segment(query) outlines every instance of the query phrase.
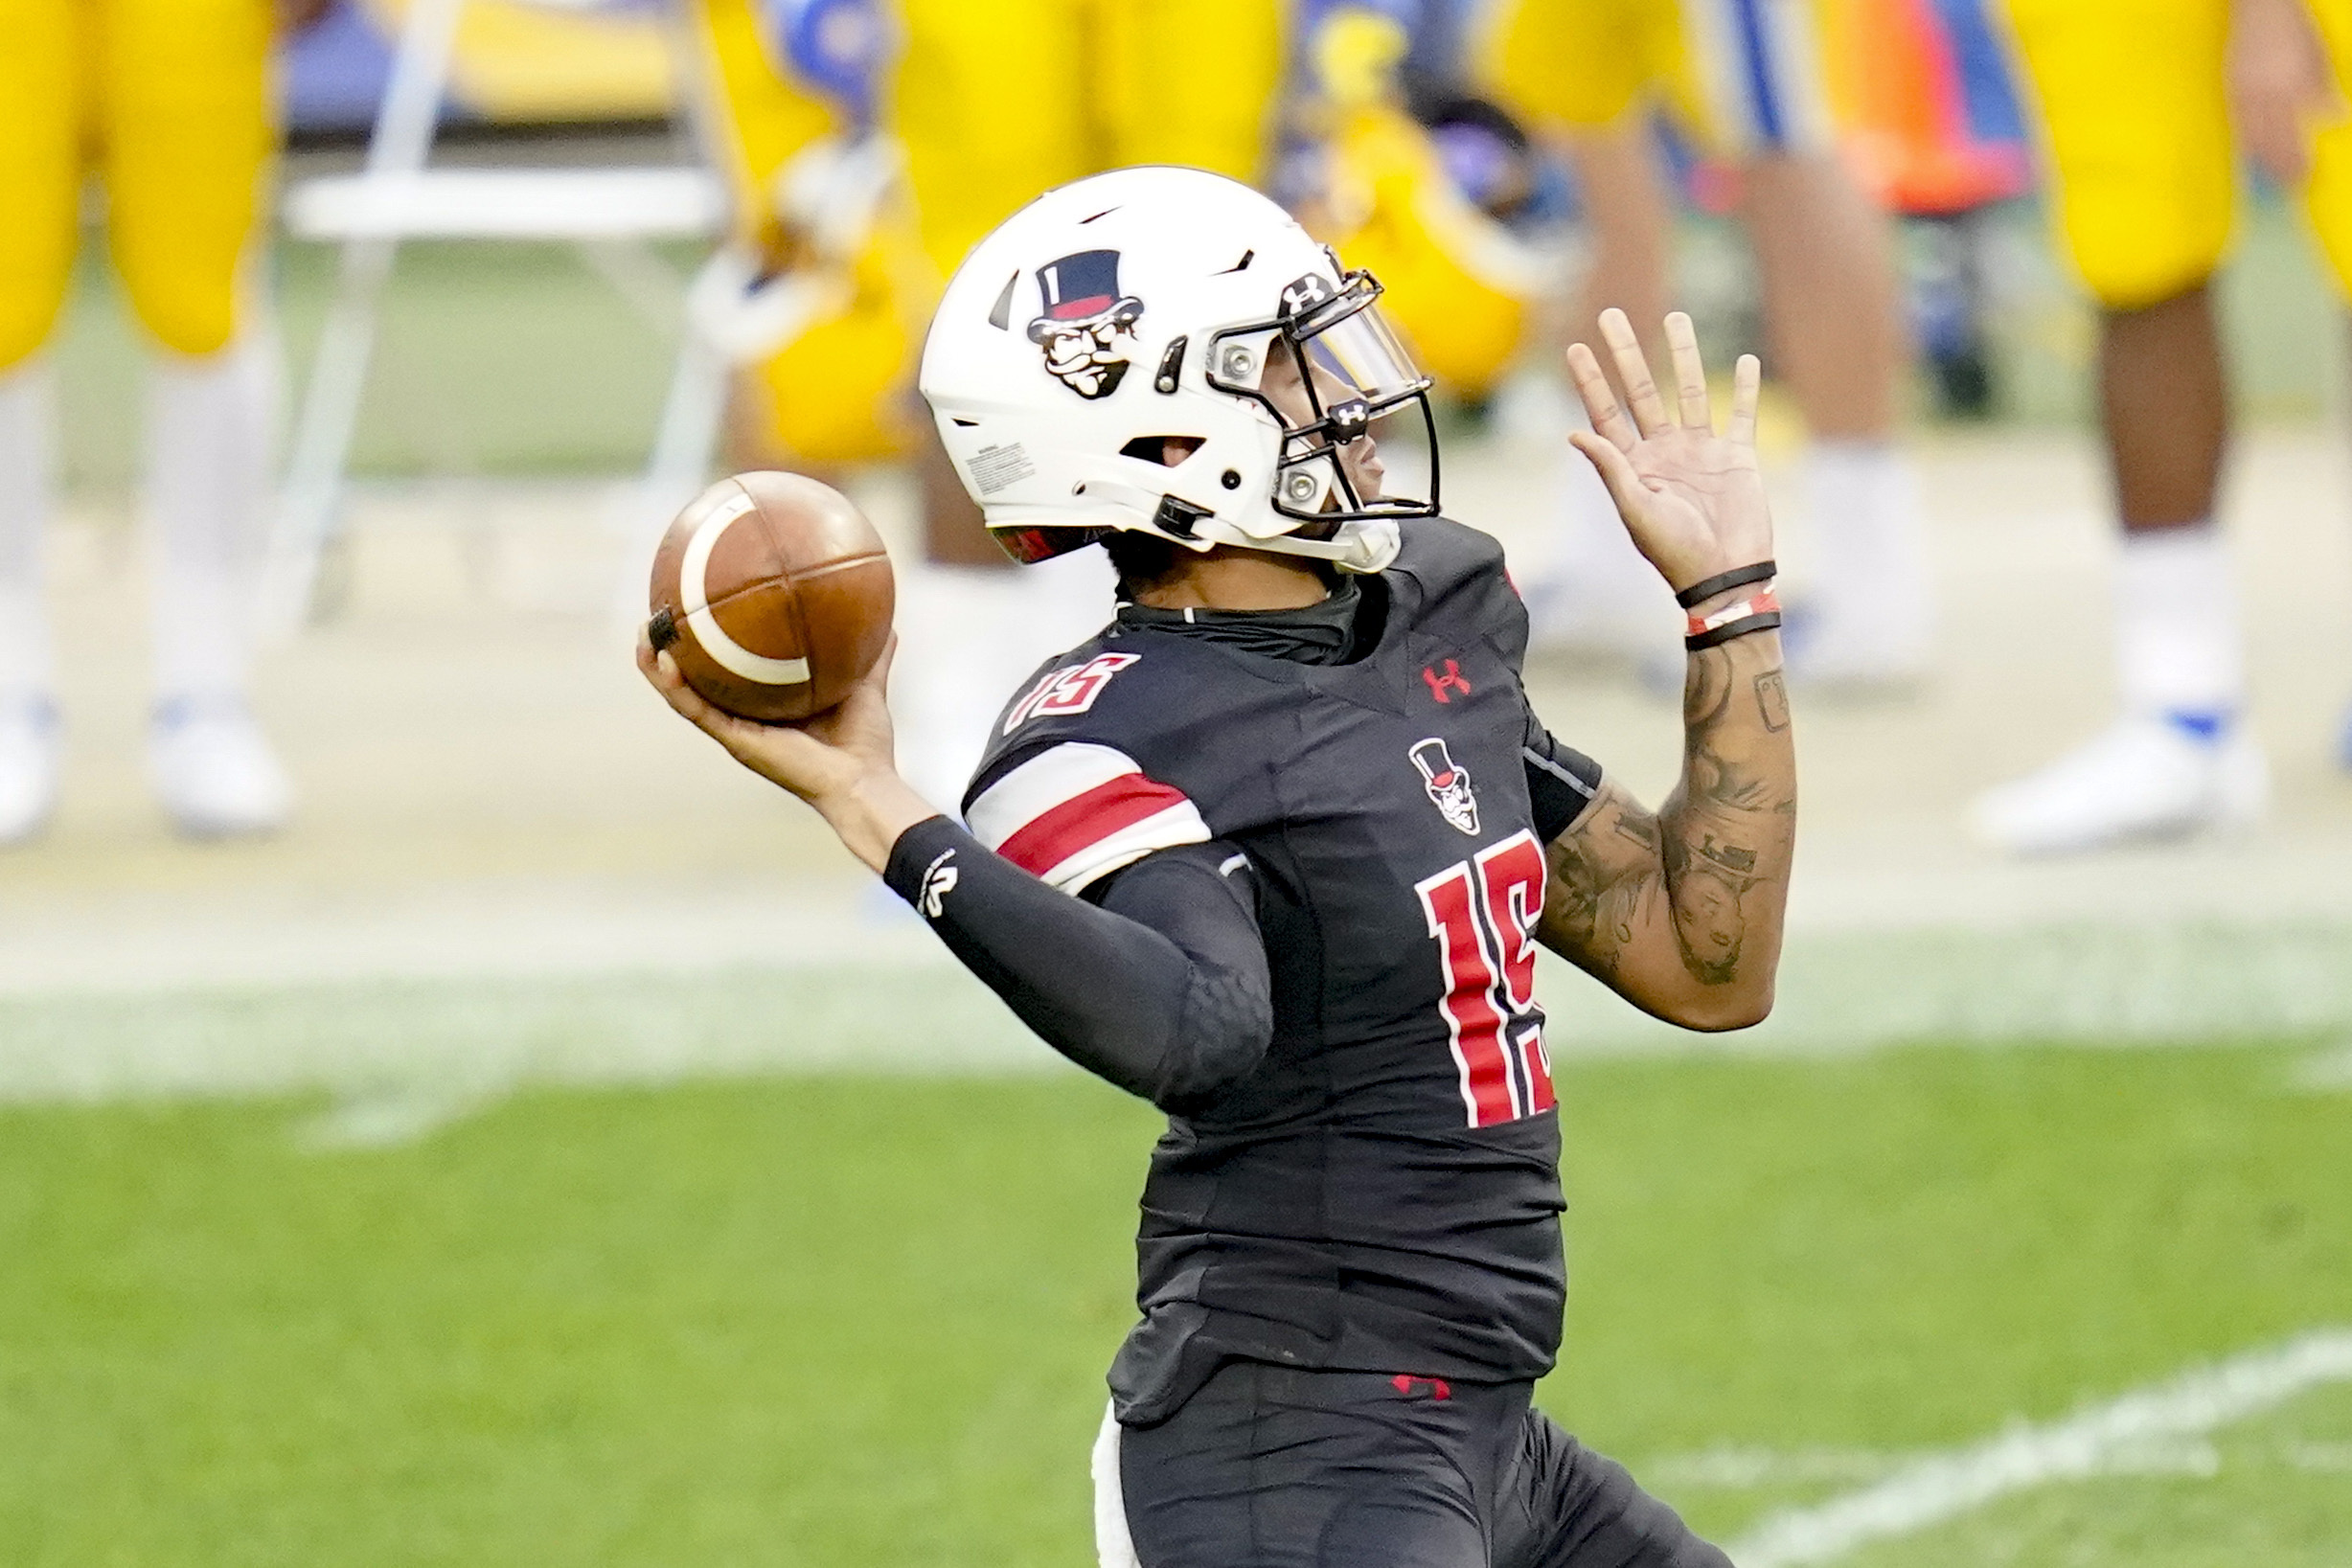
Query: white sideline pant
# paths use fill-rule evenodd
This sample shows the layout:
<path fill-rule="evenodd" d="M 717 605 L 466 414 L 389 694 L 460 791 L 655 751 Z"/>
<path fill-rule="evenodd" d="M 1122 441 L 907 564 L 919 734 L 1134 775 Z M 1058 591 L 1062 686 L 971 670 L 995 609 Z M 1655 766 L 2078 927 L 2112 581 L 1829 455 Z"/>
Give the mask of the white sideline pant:
<path fill-rule="evenodd" d="M 46 356 L 36 356 L 0 376 L 0 704 L 45 696 L 53 683 L 54 660 L 44 601 L 44 541 L 54 488 L 55 387 Z"/>
<path fill-rule="evenodd" d="M 149 364 L 143 512 L 148 534 L 154 688 L 158 698 L 236 695 L 246 686 L 252 649 L 253 599 L 269 500 L 271 454 L 279 387 L 276 343 L 267 331 L 251 331 L 218 353 L 195 358 L 158 352 Z M 0 699 L 45 695 L 54 680 L 53 640 L 45 605 L 44 541 L 56 496 L 54 376 L 44 357 L 0 376 Z"/>
<path fill-rule="evenodd" d="M 266 537 L 273 440 L 280 386 L 277 345 L 267 332 L 249 332 L 219 353 L 198 358 L 158 354 L 150 370 L 145 514 L 148 533 L 155 691 L 159 699 L 234 695 L 244 691 L 250 671 L 260 569 Z"/>
<path fill-rule="evenodd" d="M 1141 1568 L 1131 1538 L 1125 1511 L 1120 1464 L 1122 1430 L 1108 1402 L 1091 1455 L 1096 1545 L 1100 1568 Z"/>

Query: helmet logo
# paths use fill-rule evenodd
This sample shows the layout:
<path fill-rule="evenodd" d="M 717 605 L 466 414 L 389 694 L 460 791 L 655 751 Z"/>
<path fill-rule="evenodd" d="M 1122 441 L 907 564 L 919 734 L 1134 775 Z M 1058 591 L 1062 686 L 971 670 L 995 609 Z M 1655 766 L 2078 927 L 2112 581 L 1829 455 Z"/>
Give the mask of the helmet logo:
<path fill-rule="evenodd" d="M 1336 290 L 1331 282 L 1319 274 L 1308 273 L 1286 285 L 1281 294 L 1282 313 L 1287 317 L 1299 317 L 1336 297 Z"/>
<path fill-rule="evenodd" d="M 1120 292 L 1118 280 L 1119 251 L 1100 249 L 1067 255 L 1038 269 L 1037 274 L 1043 312 L 1028 324 L 1027 335 L 1043 349 L 1046 369 L 1063 384 L 1089 400 L 1108 397 L 1124 379 L 1137 346 L 1132 327 L 1144 311 L 1143 301 Z"/>
<path fill-rule="evenodd" d="M 1448 823 L 1461 832 L 1474 837 L 1479 831 L 1479 811 L 1467 771 L 1452 761 L 1445 739 L 1428 737 L 1411 745 L 1408 755 L 1424 780 L 1426 790 Z"/>

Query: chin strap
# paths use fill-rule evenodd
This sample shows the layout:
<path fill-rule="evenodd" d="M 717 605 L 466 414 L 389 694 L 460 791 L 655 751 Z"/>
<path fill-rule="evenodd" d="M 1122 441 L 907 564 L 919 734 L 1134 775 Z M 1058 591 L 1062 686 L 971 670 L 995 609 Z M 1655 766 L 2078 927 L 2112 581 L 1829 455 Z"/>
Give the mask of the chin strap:
<path fill-rule="evenodd" d="M 1088 525 L 1059 515 L 1050 526 L 1106 526 L 1146 532 L 1198 552 L 1220 544 L 1326 560 L 1344 572 L 1368 575 L 1382 571 L 1393 562 L 1401 546 L 1401 531 L 1395 519 L 1357 519 L 1339 524 L 1329 540 L 1316 540 L 1287 533 L 1257 536 L 1183 498 L 1149 489 L 1120 480 L 1089 478 L 1077 487 L 1077 495 L 1135 521 L 1104 517 Z"/>
<path fill-rule="evenodd" d="M 1238 531 L 1218 541 L 1272 553 L 1310 557 L 1328 561 L 1343 572 L 1363 575 L 1380 573 L 1393 562 L 1401 547 L 1401 530 L 1393 519 L 1342 522 L 1330 540 L 1308 539 L 1291 533 L 1261 538 L 1239 534 Z"/>

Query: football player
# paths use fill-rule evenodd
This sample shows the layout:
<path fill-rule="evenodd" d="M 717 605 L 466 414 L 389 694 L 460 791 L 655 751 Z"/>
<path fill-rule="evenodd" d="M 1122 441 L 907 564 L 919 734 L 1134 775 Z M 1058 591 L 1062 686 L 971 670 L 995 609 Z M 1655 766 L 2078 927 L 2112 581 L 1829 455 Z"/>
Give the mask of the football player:
<path fill-rule="evenodd" d="M 2104 426 L 2123 536 L 2115 584 L 2115 651 L 2122 713 L 2106 731 L 2043 769 L 1985 794 L 1973 820 L 1980 837 L 2016 852 L 2087 851 L 2125 838 L 2243 824 L 2262 814 L 2268 795 L 2267 762 L 2246 721 L 2243 644 L 2229 559 L 2213 516 L 2227 431 L 2226 392 L 2209 284 L 2230 239 L 2238 195 L 2237 141 L 2272 178 L 2301 198 L 2339 292 L 2352 294 L 2352 131 L 2341 84 L 2352 39 L 2352 5 L 2323 0 L 2307 11 L 2301 0 L 2008 0 L 2014 37 L 2041 110 L 2061 241 L 2100 307 L 2099 381 Z M 2346 728 L 2343 760 L 2352 767 L 2352 728 Z"/>
<path fill-rule="evenodd" d="M 1433 10 L 1392 0 L 1303 0 L 1295 9 L 1295 85 L 1273 192 L 1313 235 L 1383 280 L 1383 309 L 1444 391 L 1471 404 L 1484 404 L 1519 358 L 1528 321 L 1557 275 L 1564 225 L 1550 235 L 1501 219 L 1500 212 L 1530 205 L 1537 170 L 1523 131 L 1495 105 L 1444 86 L 1453 72 L 1423 74 L 1414 51 L 1444 47 Z"/>
<path fill-rule="evenodd" d="M 1535 718 L 1519 681 L 1528 624 L 1494 539 L 1439 515 L 1427 385 L 1381 319 L 1375 280 L 1346 269 L 1271 201 L 1205 171 L 1122 170 L 1049 192 L 981 243 L 949 285 L 927 340 L 921 380 L 948 451 L 1000 542 L 1023 560 L 1102 544 L 1123 579 L 1113 624 L 1022 684 L 1000 713 L 958 826 L 896 773 L 880 669 L 830 714 L 794 727 L 742 723 L 709 708 L 644 644 L 647 678 L 740 761 L 807 801 L 1039 1034 L 1070 1058 L 1169 1112 L 1143 1195 L 1138 1323 L 1116 1357 L 1096 1461 L 1098 1545 L 1105 1564 L 1724 1568 L 1724 1556 L 1529 1404 L 1559 1346 L 1564 1294 L 1556 1098 L 1532 976 L 1542 943 L 1648 1011 L 1698 1030 L 1746 1027 L 1770 1009 L 1793 851 L 1795 772 L 1771 591 L 1771 527 L 1752 448 L 1758 366 L 1741 360 L 1726 434 L 1718 436 L 1689 320 L 1667 319 L 1673 374 L 1661 390 L 1622 313 L 1600 318 L 1624 398 L 1582 344 L 1569 356 L 1593 426 L 1570 438 L 1601 472 L 1633 539 L 1689 612 L 1682 783 L 1656 812 Z M 1118 320 L 1123 374 L 1062 375 L 1037 323 Z"/>
<path fill-rule="evenodd" d="M 246 706 L 253 578 L 267 495 L 277 369 L 261 290 L 267 170 L 276 140 L 267 66 L 274 19 L 299 27 L 326 8 L 317 0 L 11 0 L 0 9 L 0 844 L 36 833 L 55 805 L 59 744 L 39 562 L 52 496 L 52 380 L 42 356 L 68 288 L 80 237 L 85 174 L 103 182 L 111 259 L 150 348 L 146 508 L 149 528 L 155 701 L 148 741 L 151 781 L 175 826 L 194 836 L 252 832 L 277 827 L 290 807 L 289 784 Z"/>
<path fill-rule="evenodd" d="M 1589 322 L 1592 303 L 1632 302 L 1635 320 L 1659 320 L 1669 296 L 1671 218 L 1653 135 L 1652 115 L 1665 109 L 1703 150 L 1732 161 L 1742 185 L 1738 212 L 1754 249 L 1772 342 L 1811 434 L 1805 480 L 1818 538 L 1818 566 L 1803 621 L 1792 629 L 1792 672 L 1834 686 L 1901 686 L 1923 673 L 1930 646 L 1931 599 L 1917 483 L 1894 438 L 1905 355 L 1889 226 L 1839 162 L 1820 89 L 1812 17 L 1807 0 L 1504 0 L 1484 41 L 1485 67 L 1497 96 L 1525 121 L 1554 135 L 1576 168 L 1594 233 L 1594 258 L 1579 320 Z M 1544 633 L 1571 641 L 1640 645 L 1656 591 L 1587 483 L 1571 494 L 1561 564 L 1537 594 Z M 1644 620 L 1627 627 L 1623 606 L 1639 603 Z"/>

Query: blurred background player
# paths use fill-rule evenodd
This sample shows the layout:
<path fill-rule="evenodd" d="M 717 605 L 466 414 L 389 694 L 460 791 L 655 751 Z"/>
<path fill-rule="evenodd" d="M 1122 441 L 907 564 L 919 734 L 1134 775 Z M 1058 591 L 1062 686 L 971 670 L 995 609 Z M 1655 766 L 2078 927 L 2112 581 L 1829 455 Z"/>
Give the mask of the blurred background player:
<path fill-rule="evenodd" d="M 729 443 L 740 456 L 823 473 L 903 455 L 915 437 L 905 399 L 909 357 L 939 283 L 920 246 L 905 180 L 903 144 L 877 125 L 878 99 L 894 34 L 890 20 L 872 0 L 826 0 L 762 7 L 753 0 L 695 0 L 690 8 L 711 97 L 720 109 L 718 151 L 734 188 L 735 233 L 696 279 L 690 305 L 697 330 L 740 367 L 730 403 Z"/>
<path fill-rule="evenodd" d="M 1941 414 L 1976 420 L 1996 415 L 2000 397 L 1990 333 L 1996 217 L 2001 204 L 2028 193 L 2033 183 L 2032 155 L 2009 60 L 1985 0 L 1815 0 L 1822 36 L 1823 76 L 1849 165 L 1875 204 L 1904 220 L 1914 348 Z"/>
<path fill-rule="evenodd" d="M 2210 284 L 2231 239 L 2238 194 L 2237 142 L 2274 181 L 2300 195 L 2339 290 L 2352 289 L 2352 125 L 2345 122 L 2341 63 L 2352 42 L 2352 7 L 2331 0 L 2309 12 L 2298 0 L 2008 0 L 2015 40 L 2044 119 L 2061 242 L 2101 308 L 2098 385 L 2122 535 L 2115 583 L 2116 657 L 2121 714 L 2104 733 L 2042 770 L 1988 793 L 1975 804 L 1974 826 L 1991 843 L 2019 852 L 2074 852 L 2122 839 L 2251 822 L 2267 807 L 2267 761 L 2247 724 L 2245 659 L 2231 564 L 2214 517 L 2229 417 Z"/>
<path fill-rule="evenodd" d="M 1093 555 L 1017 575 L 986 532 L 924 420 L 912 419 L 912 352 L 943 282 L 979 239 L 1041 190 L 1120 164 L 1180 163 L 1247 180 L 1260 174 L 1283 70 L 1282 0 L 695 0 L 750 222 L 739 247 L 754 260 L 743 284 L 833 248 L 844 283 L 799 334 L 742 379 L 737 459 L 816 470 L 905 452 L 921 480 L 925 561 L 901 569 L 901 642 L 894 690 L 907 775 L 937 799 L 958 799 L 1002 696 L 1044 653 L 1081 640 L 1098 625 L 1106 576 Z M 818 213 L 857 214 L 828 231 Z"/>
<path fill-rule="evenodd" d="M 263 296 L 265 193 L 275 141 L 268 59 L 274 25 L 306 23 L 323 7 L 292 0 L 8 0 L 0 6 L 0 843 L 36 833 L 54 807 L 61 744 L 40 562 L 54 489 L 54 386 L 43 353 L 67 293 L 79 245 L 85 176 L 103 187 L 110 257 L 151 352 L 146 472 L 155 693 L 148 753 L 153 787 L 178 829 L 200 837 L 273 829 L 289 810 L 290 786 L 247 706 L 249 598 L 269 492 L 270 446 L 279 369 Z"/>
<path fill-rule="evenodd" d="M 1635 321 L 1660 321 L 1671 304 L 1671 207 L 1654 132 L 1658 110 L 1737 172 L 1737 211 L 1754 251 L 1772 351 L 1810 429 L 1805 479 L 1817 556 L 1805 614 L 1791 616 L 1792 674 L 1829 684 L 1901 685 L 1924 672 L 1932 609 L 1917 486 L 1894 437 L 1906 352 L 1888 225 L 1839 161 L 1821 88 L 1814 15 L 1804 0 L 1502 0 L 1481 44 L 1482 69 L 1504 105 L 1557 141 L 1576 170 L 1593 240 L 1592 264 L 1566 335 L 1589 339 L 1601 306 L 1621 305 Z M 1676 622 L 1588 476 L 1575 474 L 1556 569 L 1529 588 L 1542 635 L 1564 642 L 1623 646 L 1641 652 Z"/>
<path fill-rule="evenodd" d="M 1428 0 L 1302 0 L 1292 9 L 1291 57 L 1282 149 L 1272 192 L 1312 234 L 1383 281 L 1389 316 L 1447 395 L 1470 406 L 1485 403 L 1519 357 L 1543 304 L 1566 267 L 1566 183 L 1538 156 L 1521 127 L 1498 106 L 1468 90 L 1460 75 L 1458 5 Z"/>

